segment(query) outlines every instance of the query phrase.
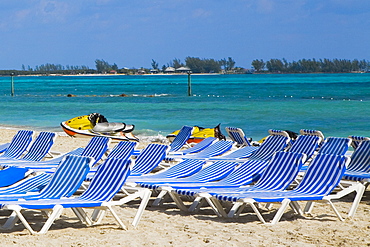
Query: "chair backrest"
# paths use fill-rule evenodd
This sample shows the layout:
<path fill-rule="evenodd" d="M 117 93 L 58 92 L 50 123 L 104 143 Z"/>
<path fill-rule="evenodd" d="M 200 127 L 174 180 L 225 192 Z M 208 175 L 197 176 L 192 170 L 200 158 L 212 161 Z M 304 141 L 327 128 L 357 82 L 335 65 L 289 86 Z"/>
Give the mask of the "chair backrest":
<path fill-rule="evenodd" d="M 352 140 L 351 145 L 352 146 L 354 150 L 356 150 L 362 141 L 370 140 L 370 138 L 369 137 L 359 136 L 351 136 L 347 137 L 350 138 Z"/>
<path fill-rule="evenodd" d="M 201 170 L 204 164 L 206 163 L 205 160 L 186 159 L 162 172 L 153 175 L 149 177 L 173 178 L 179 178 L 189 176 Z"/>
<path fill-rule="evenodd" d="M 39 191 L 50 182 L 51 176 L 50 174 L 42 173 L 41 173 L 34 176 L 20 181 L 20 182 L 9 187 L 3 188 L 0 189 L 0 195 L 13 194 L 22 194 L 28 192 L 34 192 Z"/>
<path fill-rule="evenodd" d="M 318 153 L 330 154 L 337 155 L 344 155 L 347 151 L 351 142 L 351 139 L 347 138 L 334 137 L 330 137 L 328 138 L 327 138 L 320 148 L 319 147 Z"/>
<path fill-rule="evenodd" d="M 122 187 L 130 173 L 130 169 L 129 168 L 130 164 L 130 160 L 119 159 L 113 158 L 108 158 L 104 163 L 100 165 L 97 171 L 89 185 L 87 189 L 79 198 L 84 200 L 97 201 L 107 201 L 111 200 Z"/>
<path fill-rule="evenodd" d="M 81 156 L 85 156 L 94 158 L 96 164 L 99 161 L 107 150 L 109 145 L 110 139 L 106 137 L 98 136 L 94 136 L 89 142 L 84 149 L 81 155 Z"/>
<path fill-rule="evenodd" d="M 346 165 L 349 161 L 349 159 L 342 155 L 318 154 L 312 161 L 309 166 L 303 178 L 300 183 L 294 191 L 301 193 L 315 195 L 328 195 L 339 183 L 346 169 Z"/>
<path fill-rule="evenodd" d="M 277 152 L 272 158 L 266 168 L 261 177 L 258 181 L 254 187 L 259 189 L 276 190 L 282 190 L 287 188 L 293 181 L 296 177 L 301 168 L 303 163 L 306 158 L 305 154 L 289 152 Z"/>
<path fill-rule="evenodd" d="M 302 129 L 300 131 L 300 135 L 309 135 L 318 136 L 320 138 L 320 142 L 318 143 L 320 143 L 325 140 L 325 138 L 322 132 L 318 130 Z"/>
<path fill-rule="evenodd" d="M 233 145 L 233 143 L 232 141 L 228 141 L 220 140 L 209 146 L 203 150 L 198 153 L 192 154 L 190 155 L 198 158 L 207 158 L 215 156 L 220 155 L 231 149 Z"/>
<path fill-rule="evenodd" d="M 349 164 L 347 169 L 348 171 L 361 172 L 369 172 L 370 170 L 370 140 L 365 140 L 360 143 L 356 150 L 352 153 L 351 158 L 350 164 Z"/>
<path fill-rule="evenodd" d="M 310 158 L 313 155 L 315 151 L 318 147 L 320 140 L 321 139 L 317 136 L 313 135 L 300 135 L 295 141 L 289 149 L 288 152 L 301 153 L 305 154 L 308 157 L 306 158 Z"/>
<path fill-rule="evenodd" d="M 243 146 L 245 147 L 241 147 L 234 151 L 230 153 L 223 155 L 219 157 L 214 158 L 216 159 L 241 159 L 250 157 L 257 149 L 257 147 L 249 146 Z"/>
<path fill-rule="evenodd" d="M 187 126 L 183 126 L 180 130 L 179 132 L 170 145 L 170 149 L 169 152 L 174 152 L 180 150 L 189 138 L 191 135 L 193 128 L 194 127 Z"/>
<path fill-rule="evenodd" d="M 150 143 L 148 146 L 143 149 L 137 157 L 134 165 L 131 172 L 133 173 L 140 174 L 144 174 L 148 173 L 158 166 L 159 163 L 165 158 L 168 147 L 167 145 Z"/>
<path fill-rule="evenodd" d="M 1 157 L 14 158 L 19 158 L 27 149 L 32 140 L 34 133 L 33 131 L 27 130 L 19 130 L 13 138 L 9 146 L 5 152 Z"/>
<path fill-rule="evenodd" d="M 231 140 L 235 142 L 237 147 L 246 146 L 251 146 L 251 145 L 244 133 L 242 129 L 241 128 L 231 127 L 225 127 L 225 129 L 227 133 Z"/>
<path fill-rule="evenodd" d="M 290 138 L 284 135 L 271 135 L 266 138 L 266 139 L 261 145 L 249 158 L 250 159 L 258 159 L 267 160 L 271 158 L 274 153 L 282 150 L 286 147 L 290 140 Z"/>
<path fill-rule="evenodd" d="M 113 148 L 109 154 L 108 153 L 107 160 L 108 158 L 125 159 L 129 159 L 133 152 L 135 147 L 137 144 L 136 142 L 122 141 L 121 141 L 114 147 Z"/>
<path fill-rule="evenodd" d="M 269 129 L 268 131 L 270 135 L 280 135 L 290 138 L 288 133 L 285 131 L 273 129 Z"/>
<path fill-rule="evenodd" d="M 20 159 L 27 161 L 39 161 L 45 157 L 47 155 L 55 141 L 56 137 L 56 134 L 51 132 L 40 132 L 33 143 L 32 143 L 30 148 L 28 152 Z"/>
<path fill-rule="evenodd" d="M 212 137 L 208 137 L 206 138 L 200 142 L 189 148 L 184 150 L 181 150 L 181 153 L 186 154 L 196 153 L 201 151 L 203 150 L 214 143 L 217 139 L 218 138 Z"/>
<path fill-rule="evenodd" d="M 238 163 L 236 162 L 222 161 L 218 161 L 211 164 L 197 173 L 184 179 L 187 180 L 203 182 L 207 182 L 219 180 L 224 178 L 227 176 L 234 170 Z"/>
<path fill-rule="evenodd" d="M 31 197 L 33 199 L 37 199 L 41 198 L 54 199 L 60 198 L 65 196 L 68 197 L 70 196 L 80 187 L 92 165 L 94 163 L 94 159 L 90 157 L 69 155 L 64 158 L 59 165 L 56 170 L 52 177 L 50 182 L 41 190 L 39 195 Z"/>

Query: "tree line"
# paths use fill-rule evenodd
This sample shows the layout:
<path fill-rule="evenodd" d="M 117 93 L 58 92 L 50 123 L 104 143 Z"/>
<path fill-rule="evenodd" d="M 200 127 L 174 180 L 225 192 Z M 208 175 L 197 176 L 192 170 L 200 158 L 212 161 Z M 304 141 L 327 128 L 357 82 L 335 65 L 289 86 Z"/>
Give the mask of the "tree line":
<path fill-rule="evenodd" d="M 63 75 L 72 74 L 110 74 L 108 73 L 129 74 L 160 73 L 173 73 L 182 67 L 182 72 L 189 70 L 193 73 L 228 73 L 232 74 L 243 73 L 330 73 L 370 72 L 370 62 L 366 60 L 328 59 L 304 59 L 289 62 L 285 59 L 271 59 L 265 62 L 261 59 L 256 59 L 251 62 L 252 69 L 247 69 L 235 66 L 237 64 L 232 57 L 225 58 L 218 60 L 206 58 L 192 57 L 185 57 L 184 62 L 176 58 L 164 65 L 160 66 L 156 60 L 152 59 L 151 64 L 152 68 L 119 68 L 116 62 L 112 64 L 102 59 L 95 59 L 95 69 L 83 65 L 79 66 L 54 64 L 47 63 L 33 67 L 22 65 L 22 70 L 0 70 L 0 75 L 31 75 L 40 74 L 44 75 L 59 74 Z"/>
<path fill-rule="evenodd" d="M 366 72 L 370 71 L 370 62 L 366 60 L 361 60 L 353 59 L 355 60 L 339 59 L 317 59 L 303 59 L 296 61 L 289 62 L 285 59 L 271 59 L 265 62 L 262 59 L 260 60 L 257 59 L 252 61 L 252 65 L 256 72 L 261 73 L 261 72 L 278 73 L 338 73 L 361 72 Z"/>

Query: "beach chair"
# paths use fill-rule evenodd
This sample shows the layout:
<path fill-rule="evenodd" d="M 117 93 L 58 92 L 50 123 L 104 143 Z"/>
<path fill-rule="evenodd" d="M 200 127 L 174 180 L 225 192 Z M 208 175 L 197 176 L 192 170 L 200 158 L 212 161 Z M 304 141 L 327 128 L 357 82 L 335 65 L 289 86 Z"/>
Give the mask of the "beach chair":
<path fill-rule="evenodd" d="M 102 159 L 103 155 L 107 152 L 110 141 L 110 138 L 98 136 L 94 136 L 96 137 L 91 138 L 85 148 L 79 148 L 72 151 L 59 157 L 46 161 L 41 161 L 32 163 L 28 162 L 24 162 L 16 164 L 10 164 L 13 166 L 15 165 L 19 167 L 25 167 L 40 172 L 44 171 L 52 173 L 58 166 L 60 162 L 65 156 L 70 155 L 86 156 L 94 159 L 94 165 Z"/>
<path fill-rule="evenodd" d="M 370 140 L 370 138 L 369 137 L 359 136 L 352 136 L 354 135 L 347 137 L 350 138 L 352 140 L 351 145 L 352 146 L 354 150 L 356 150 L 358 146 L 359 146 L 362 141 L 365 141 Z"/>
<path fill-rule="evenodd" d="M 0 160 L 0 164 L 4 165 L 5 164 L 9 164 L 23 162 L 36 162 L 42 160 L 49 152 L 56 139 L 56 134 L 51 132 L 40 132 L 33 143 L 32 143 L 28 152 L 22 157 L 15 159 L 16 158 L 2 159 Z"/>
<path fill-rule="evenodd" d="M 0 153 L 1 153 L 5 152 L 10 145 L 10 143 L 2 143 L 4 144 L 0 144 Z"/>
<path fill-rule="evenodd" d="M 224 200 L 249 205 L 257 215 L 261 222 L 266 223 L 263 217 L 255 205 L 257 203 L 265 203 L 280 202 L 281 206 L 270 224 L 276 224 L 281 218 L 288 205 L 290 205 L 294 211 L 303 216 L 311 212 L 314 201 L 323 201 L 329 203 L 337 216 L 341 220 L 343 220 L 339 212 L 334 206 L 333 201 L 338 199 L 361 188 L 361 184 L 354 185 L 345 192 L 341 191 L 335 194 L 330 194 L 338 185 L 343 174 L 350 159 L 341 155 L 318 154 L 313 160 L 309 167 L 300 184 L 294 190 L 278 191 L 268 191 L 248 192 L 232 194 L 223 194 L 221 193 L 214 196 L 212 201 L 219 212 L 222 212 L 223 209 L 218 200 Z M 302 211 L 297 201 L 307 201 L 306 208 Z M 220 213 L 221 215 L 225 215 L 225 213 Z"/>
<path fill-rule="evenodd" d="M 232 141 L 228 141 L 220 140 L 211 145 L 199 152 L 180 156 L 175 158 L 186 159 L 205 159 L 216 156 L 220 155 L 228 151 L 232 148 L 233 144 L 233 142 Z"/>
<path fill-rule="evenodd" d="M 199 152 L 203 150 L 217 141 L 217 138 L 213 137 L 208 137 L 206 138 L 200 142 L 189 148 L 180 150 L 176 152 L 169 152 L 166 158 L 170 159 L 178 157 L 180 157 L 180 155 L 185 155 Z"/>
<path fill-rule="evenodd" d="M 138 184 L 142 187 L 156 190 L 161 191 L 152 205 L 159 205 L 165 195 L 169 192 L 173 190 L 173 186 L 181 185 L 185 184 L 207 182 L 216 181 L 224 178 L 230 174 L 235 168 L 237 164 L 236 162 L 222 161 L 217 161 L 196 173 L 190 176 L 184 178 L 168 179 L 163 179 L 162 181 L 156 180 L 152 182 L 149 181 L 145 182 L 139 182 Z"/>
<path fill-rule="evenodd" d="M 109 153 L 106 158 L 107 159 L 113 158 L 126 160 L 130 159 L 130 158 L 134 151 L 134 149 L 137 144 L 136 142 L 121 141 L 116 145 L 113 148 Z M 90 181 L 93 177 L 98 168 L 98 166 L 96 166 L 91 169 L 90 170 L 85 180 L 88 181 Z"/>
<path fill-rule="evenodd" d="M 3 195 L 10 195 L 23 194 L 35 192 L 39 192 L 43 188 L 50 182 L 51 176 L 50 174 L 43 173 L 39 173 L 34 175 L 33 175 L 21 180 L 16 183 L 11 185 L 12 186 L 4 187 L 0 188 L 0 197 Z"/>
<path fill-rule="evenodd" d="M 301 153 L 306 155 L 308 160 L 311 156 L 312 156 L 317 149 L 319 144 L 321 141 L 320 137 L 319 137 L 315 135 L 299 135 L 292 145 L 288 150 L 288 152 Z"/>
<path fill-rule="evenodd" d="M 243 146 L 245 147 L 241 147 L 234 151 L 233 152 L 222 155 L 217 156 L 208 158 L 209 161 L 220 160 L 232 160 L 245 159 L 250 157 L 258 148 L 259 147 L 251 146 Z"/>
<path fill-rule="evenodd" d="M 100 223 L 104 215 L 101 210 L 109 210 L 122 229 L 127 229 L 113 209 L 113 206 L 119 206 L 133 200 L 141 199 L 140 205 L 132 223 L 133 226 L 136 227 L 150 198 L 150 191 L 146 189 L 137 189 L 132 193 L 116 201 L 112 201 L 113 198 L 122 187 L 129 173 L 129 167 L 130 161 L 112 158 L 106 160 L 104 164 L 100 165 L 98 170 L 86 191 L 81 196 L 74 198 L 59 199 L 53 200 L 37 200 L 21 202 L 10 202 L 3 205 L 3 209 L 14 211 L 5 224 L 3 228 L 12 228 L 18 217 L 31 234 L 36 233 L 22 213 L 24 210 L 41 210 L 52 211 L 44 225 L 38 233 L 42 234 L 46 233 L 53 223 L 61 214 L 64 208 L 71 208 L 79 219 L 88 226 Z M 90 218 L 82 208 L 89 208 L 96 209 Z M 128 188 L 128 190 L 133 190 L 133 188 Z"/>
<path fill-rule="evenodd" d="M 38 194 L 27 195 L 18 195 L 6 196 L 4 195 L 0 196 L 0 201 L 12 201 L 21 199 L 24 200 L 34 200 L 43 198 L 48 199 L 53 199 L 62 197 L 66 196 L 68 197 L 72 195 L 81 185 L 89 170 L 94 161 L 92 157 L 76 156 L 71 155 L 65 157 L 62 161 L 53 175 L 50 181 Z"/>
<path fill-rule="evenodd" d="M 183 126 L 177 135 L 169 146 L 170 146 L 170 148 L 169 152 L 175 152 L 179 150 L 184 146 L 191 135 L 192 133 L 193 127 L 187 126 Z"/>
<path fill-rule="evenodd" d="M 277 152 L 270 161 L 252 160 L 246 162 L 236 169 L 228 176 L 226 178 L 219 181 L 200 184 L 187 184 L 179 186 L 173 186 L 177 191 L 171 191 L 171 197 L 176 197 L 176 202 L 180 202 L 178 205 L 180 209 L 186 209 L 179 196 L 191 196 L 196 197 L 193 202 L 188 211 L 193 211 L 199 208 L 203 199 L 209 200 L 212 194 L 216 192 L 233 193 L 240 191 L 262 190 L 268 188 L 271 190 L 281 190 L 286 188 L 291 184 L 292 180 L 296 177 L 299 170 L 306 158 L 305 154 L 281 152 Z M 255 181 L 259 181 L 254 186 L 248 187 L 238 187 L 250 184 Z M 257 180 L 256 175 L 262 174 L 262 177 Z"/>
<path fill-rule="evenodd" d="M 351 143 L 351 139 L 347 138 L 331 137 L 330 137 L 326 139 L 320 148 L 319 147 L 318 153 L 326 154 L 341 155 L 345 155 Z"/>
<path fill-rule="evenodd" d="M 165 159 L 167 151 L 169 147 L 167 145 L 151 143 L 143 149 L 134 161 L 134 165 L 132 167 L 131 171 L 130 176 L 142 176 L 140 175 L 146 174 L 150 172 L 154 169 Z"/>
<path fill-rule="evenodd" d="M 258 160 L 268 160 L 272 157 L 274 153 L 282 150 L 287 146 L 290 141 L 290 139 L 287 133 L 285 132 L 287 134 L 277 134 L 269 135 L 261 145 L 249 158 L 249 159 Z"/>
<path fill-rule="evenodd" d="M 307 135 L 316 136 L 320 138 L 321 142 L 320 141 L 319 146 L 325 139 L 325 138 L 322 132 L 318 130 L 302 129 L 300 131 L 300 135 Z"/>
<path fill-rule="evenodd" d="M 0 162 L 1 160 L 12 159 L 16 159 L 20 157 L 26 151 L 32 140 L 34 133 L 33 131 L 27 130 L 19 130 L 13 138 L 6 150 L 0 157 Z"/>
<path fill-rule="evenodd" d="M 173 166 L 153 174 L 145 174 L 141 176 L 129 176 L 125 184 L 130 183 L 139 183 L 147 182 L 162 181 L 166 179 L 175 178 L 181 178 L 189 176 L 201 170 L 203 166 L 206 162 L 203 160 L 195 160 L 187 159 Z"/>
<path fill-rule="evenodd" d="M 229 137 L 232 141 L 236 143 L 236 147 L 252 146 L 251 145 L 251 144 L 241 128 L 231 127 L 225 127 L 225 129 Z"/>

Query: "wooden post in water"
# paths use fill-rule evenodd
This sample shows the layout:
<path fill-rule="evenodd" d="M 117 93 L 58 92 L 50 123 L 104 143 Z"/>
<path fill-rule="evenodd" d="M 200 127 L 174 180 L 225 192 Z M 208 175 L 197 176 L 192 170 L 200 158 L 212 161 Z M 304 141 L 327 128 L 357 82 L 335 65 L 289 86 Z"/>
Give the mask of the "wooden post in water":
<path fill-rule="evenodd" d="M 192 95 L 191 84 L 191 71 L 189 71 L 187 72 L 188 76 L 188 96 L 191 96 Z"/>
<path fill-rule="evenodd" d="M 11 73 L 11 96 L 14 96 L 14 73 Z"/>

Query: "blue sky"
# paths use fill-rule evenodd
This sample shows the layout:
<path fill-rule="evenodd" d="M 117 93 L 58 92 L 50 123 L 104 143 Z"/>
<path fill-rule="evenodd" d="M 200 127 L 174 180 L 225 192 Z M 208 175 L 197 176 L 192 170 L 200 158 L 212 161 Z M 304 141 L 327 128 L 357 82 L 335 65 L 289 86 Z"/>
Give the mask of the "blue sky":
<path fill-rule="evenodd" d="M 258 59 L 285 58 L 289 61 L 302 59 L 317 58 L 363 59 L 370 60 L 370 0 L 207 0 L 83 0 L 0 0 L 0 69 L 21 69 L 23 64 L 31 67 L 47 63 L 67 65 L 85 65 L 95 69 L 95 59 L 103 59 L 111 64 L 115 63 L 120 67 L 150 68 L 152 58 L 161 66 L 167 64 L 175 58 L 184 61 L 186 56 L 219 59 L 231 57 L 236 61 L 236 66 L 251 68 L 251 60 Z"/>

